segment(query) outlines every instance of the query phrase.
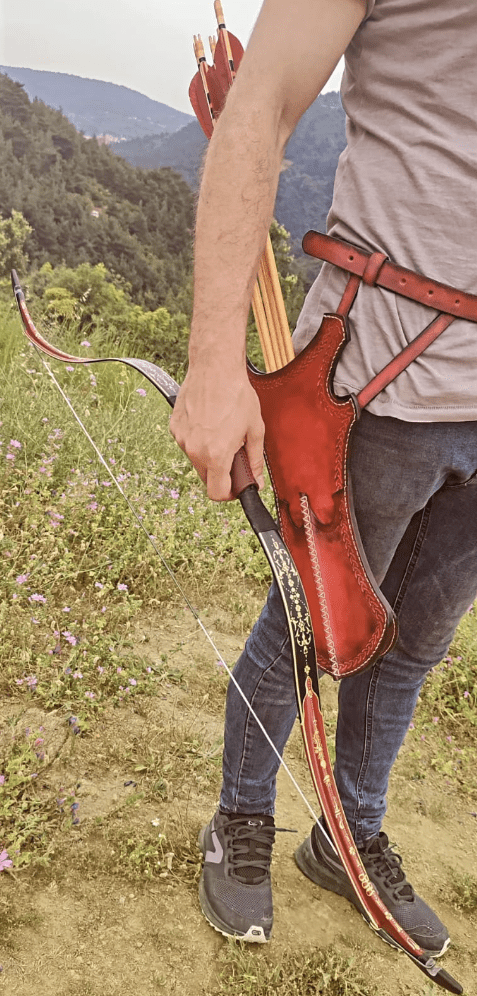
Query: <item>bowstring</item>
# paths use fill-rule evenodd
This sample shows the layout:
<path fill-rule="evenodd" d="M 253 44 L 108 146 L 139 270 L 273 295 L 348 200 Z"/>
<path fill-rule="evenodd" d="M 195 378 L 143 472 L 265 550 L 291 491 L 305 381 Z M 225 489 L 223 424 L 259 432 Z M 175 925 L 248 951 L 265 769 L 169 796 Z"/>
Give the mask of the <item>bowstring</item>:
<path fill-rule="evenodd" d="M 180 582 L 167 562 L 161 550 L 147 530 L 133 505 L 92 437 L 41 352 L 35 343 L 31 343 L 46 370 L 96 454 L 118 491 L 125 501 L 133 517 L 149 542 L 185 603 L 225 670 L 261 731 L 307 808 L 314 821 L 318 822 L 319 818 L 276 746 L 238 682 L 215 643 L 213 638 L 202 621 L 197 611 L 191 602 Z"/>

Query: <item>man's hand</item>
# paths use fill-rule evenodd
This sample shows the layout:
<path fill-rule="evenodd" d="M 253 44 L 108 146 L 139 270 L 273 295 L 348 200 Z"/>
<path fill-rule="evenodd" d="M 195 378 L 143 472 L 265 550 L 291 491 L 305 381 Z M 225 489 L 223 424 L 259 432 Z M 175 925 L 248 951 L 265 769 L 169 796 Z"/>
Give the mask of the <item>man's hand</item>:
<path fill-rule="evenodd" d="M 233 498 L 231 490 L 230 468 L 236 453 L 244 444 L 252 472 L 259 486 L 263 487 L 263 446 L 264 428 L 258 398 L 249 381 L 244 367 L 234 373 L 220 365 L 203 369 L 198 366 L 189 370 L 176 402 L 170 425 L 173 436 L 192 462 L 206 486 L 209 499 L 221 501 Z"/>

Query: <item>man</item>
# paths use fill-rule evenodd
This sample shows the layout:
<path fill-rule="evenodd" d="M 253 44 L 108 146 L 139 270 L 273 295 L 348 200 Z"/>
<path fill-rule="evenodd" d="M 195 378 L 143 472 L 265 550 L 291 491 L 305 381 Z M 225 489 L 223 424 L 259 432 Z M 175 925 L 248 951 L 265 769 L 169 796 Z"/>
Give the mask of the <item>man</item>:
<path fill-rule="evenodd" d="M 368 251 L 381 251 L 401 265 L 461 289 L 476 293 L 476 105 L 477 6 L 464 0 L 265 0 L 240 70 L 210 146 L 198 205 L 194 311 L 190 347 L 190 367 L 171 422 L 172 433 L 197 468 L 213 500 L 231 499 L 229 470 L 235 453 L 244 442 L 256 480 L 263 482 L 263 429 L 257 397 L 249 384 L 245 366 L 245 329 L 253 283 L 272 213 L 283 149 L 298 120 L 322 88 L 344 51 L 347 61 L 341 94 L 348 117 L 348 146 L 340 159 L 328 231 Z M 444 952 L 450 940 L 441 920 L 414 891 L 381 828 L 390 769 L 407 730 L 424 676 L 445 654 L 458 622 L 477 589 L 477 410 L 474 380 L 477 345 L 476 327 L 460 319 L 364 410 L 352 436 L 351 475 L 358 526 L 370 566 L 399 617 L 400 637 L 394 649 L 369 670 L 341 681 L 335 776 L 347 818 L 367 870 L 392 914 L 425 951 L 435 956 Z M 225 935 L 267 941 L 272 925 L 270 866 L 277 761 L 233 687 L 229 688 L 226 714 L 223 785 L 219 809 L 200 837 L 205 860 L 200 892 L 202 908 L 209 922 Z M 351 340 L 338 364 L 333 385 L 337 394 L 355 393 L 430 322 L 433 314 L 426 307 L 374 287 L 361 286 L 350 316 Z M 281 752 L 296 716 L 287 627 L 275 585 L 238 663 L 234 674 Z M 294 339 L 299 351 L 318 329 L 323 313 L 336 310 L 347 277 L 339 268 L 325 265 L 305 304 Z M 295 854 L 299 868 L 321 886 L 355 900 L 339 862 L 315 829 Z"/>

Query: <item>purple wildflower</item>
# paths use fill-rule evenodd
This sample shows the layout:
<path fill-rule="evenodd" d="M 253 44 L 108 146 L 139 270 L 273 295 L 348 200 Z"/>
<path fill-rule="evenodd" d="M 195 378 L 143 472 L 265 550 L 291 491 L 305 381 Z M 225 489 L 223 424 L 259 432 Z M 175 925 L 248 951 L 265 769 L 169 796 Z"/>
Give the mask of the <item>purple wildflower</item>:
<path fill-rule="evenodd" d="M 13 862 L 9 858 L 8 853 L 5 849 L 0 852 L 0 872 L 8 868 L 13 866 Z"/>

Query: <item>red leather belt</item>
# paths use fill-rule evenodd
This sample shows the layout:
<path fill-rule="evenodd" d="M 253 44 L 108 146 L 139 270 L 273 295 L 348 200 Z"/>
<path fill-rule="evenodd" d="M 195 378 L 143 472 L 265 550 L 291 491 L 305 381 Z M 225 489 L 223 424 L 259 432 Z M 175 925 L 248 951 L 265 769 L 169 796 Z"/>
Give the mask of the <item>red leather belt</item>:
<path fill-rule="evenodd" d="M 423 276 L 389 261 L 385 254 L 376 252 L 371 254 L 338 239 L 310 230 L 304 237 L 302 244 L 306 253 L 333 264 L 350 273 L 357 275 L 368 285 L 380 287 L 452 316 L 477 322 L 477 295 L 461 291 Z"/>

